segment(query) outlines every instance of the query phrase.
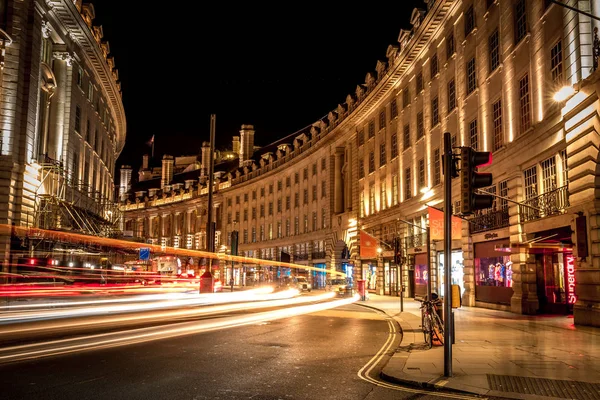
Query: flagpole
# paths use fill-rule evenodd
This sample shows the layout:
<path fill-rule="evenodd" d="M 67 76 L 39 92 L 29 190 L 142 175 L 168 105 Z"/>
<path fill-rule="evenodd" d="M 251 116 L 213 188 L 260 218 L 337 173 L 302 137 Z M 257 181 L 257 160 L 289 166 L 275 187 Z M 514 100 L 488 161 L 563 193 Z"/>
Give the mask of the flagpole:
<path fill-rule="evenodd" d="M 152 159 L 154 156 L 154 136 L 153 134 L 152 141 Z"/>

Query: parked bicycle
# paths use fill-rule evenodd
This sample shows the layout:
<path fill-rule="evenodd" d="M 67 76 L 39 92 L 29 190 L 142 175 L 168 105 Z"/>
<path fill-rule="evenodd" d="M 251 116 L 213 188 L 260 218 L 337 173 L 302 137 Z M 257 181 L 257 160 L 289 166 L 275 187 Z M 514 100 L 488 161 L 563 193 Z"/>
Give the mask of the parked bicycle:
<path fill-rule="evenodd" d="M 441 342 L 443 345 L 444 333 L 443 322 L 438 313 L 438 309 L 441 304 L 441 302 L 435 293 L 432 293 L 432 300 L 425 299 L 421 300 L 421 308 L 420 306 L 422 320 L 421 324 L 424 336 L 424 339 L 429 348 L 432 348 L 434 338 Z"/>

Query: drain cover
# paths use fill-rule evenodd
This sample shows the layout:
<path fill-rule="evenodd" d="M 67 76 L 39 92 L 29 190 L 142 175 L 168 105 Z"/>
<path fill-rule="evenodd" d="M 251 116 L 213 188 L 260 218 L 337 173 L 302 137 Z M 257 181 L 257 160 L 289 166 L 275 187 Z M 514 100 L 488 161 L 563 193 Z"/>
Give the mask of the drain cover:
<path fill-rule="evenodd" d="M 488 382 L 490 389 L 505 392 L 509 392 L 527 394 L 533 394 L 541 396 L 555 397 L 567 399 L 588 400 L 600 400 L 600 384 L 576 381 L 547 379 L 543 378 L 525 377 L 487 374 Z"/>

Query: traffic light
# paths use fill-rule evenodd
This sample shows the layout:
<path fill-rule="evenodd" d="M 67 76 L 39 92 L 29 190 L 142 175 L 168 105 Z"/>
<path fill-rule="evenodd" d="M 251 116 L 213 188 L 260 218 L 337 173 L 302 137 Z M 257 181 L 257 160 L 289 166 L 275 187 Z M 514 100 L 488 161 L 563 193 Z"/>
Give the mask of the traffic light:
<path fill-rule="evenodd" d="M 459 177 L 459 166 L 458 168 L 459 157 L 457 156 L 452 155 L 452 161 L 451 165 L 450 176 L 451 178 L 455 178 Z M 447 175 L 445 170 L 446 166 L 445 159 L 445 155 L 442 154 L 441 158 L 442 172 L 443 175 Z"/>
<path fill-rule="evenodd" d="M 492 207 L 493 201 L 493 196 L 476 194 L 478 189 L 491 186 L 493 178 L 491 173 L 478 173 L 476 168 L 491 164 L 492 158 L 491 152 L 476 151 L 470 147 L 461 147 L 461 165 L 460 170 L 461 192 L 461 214 L 466 215 L 471 214 L 475 211 Z"/>
<path fill-rule="evenodd" d="M 400 243 L 400 239 L 401 238 L 398 237 L 394 238 L 394 263 L 398 265 L 402 263 L 402 257 Z"/>

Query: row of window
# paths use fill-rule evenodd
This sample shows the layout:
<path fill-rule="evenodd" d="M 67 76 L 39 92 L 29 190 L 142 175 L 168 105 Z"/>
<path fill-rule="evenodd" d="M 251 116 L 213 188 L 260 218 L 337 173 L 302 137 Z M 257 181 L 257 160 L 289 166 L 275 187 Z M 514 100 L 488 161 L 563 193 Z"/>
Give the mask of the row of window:
<path fill-rule="evenodd" d="M 303 205 L 309 204 L 309 194 L 308 189 L 304 189 L 303 194 Z M 300 207 L 300 193 L 294 193 L 294 208 Z M 291 209 L 291 196 L 285 196 L 285 210 L 287 211 Z M 280 197 L 277 201 L 277 212 L 281 214 L 283 207 L 283 199 Z M 325 180 L 323 181 L 321 187 L 321 199 L 327 196 Z M 312 196 L 312 202 L 317 201 L 317 185 L 313 185 Z M 259 215 L 261 218 L 265 217 L 265 204 L 260 204 L 259 209 Z M 268 202 L 268 214 L 269 216 L 273 215 L 273 202 Z M 251 218 L 252 220 L 256 219 L 257 211 L 256 207 L 252 207 L 251 212 Z M 248 221 L 248 209 L 243 209 L 243 221 Z M 239 222 L 240 218 L 239 211 L 236 211 L 234 220 Z M 230 224 L 232 221 L 232 214 L 228 213 L 227 223 Z M 245 202 L 247 202 L 247 194 L 244 194 Z"/>
<path fill-rule="evenodd" d="M 285 178 L 285 184 L 286 188 L 291 188 L 291 175 Z M 294 175 L 294 184 L 299 184 L 300 180 L 300 175 L 297 171 Z M 277 180 L 277 191 L 283 190 L 283 180 Z M 326 158 L 321 158 L 321 169 L 322 171 L 326 170 Z M 308 174 L 309 170 L 308 167 L 303 170 L 303 179 L 308 181 Z M 268 184 L 268 194 L 274 194 L 274 184 Z M 325 181 L 322 181 L 322 196 L 326 196 L 326 185 Z M 317 165 L 316 163 L 312 165 L 312 174 L 314 177 L 317 173 Z M 265 197 L 265 186 L 260 189 L 260 198 Z M 243 201 L 248 203 L 249 193 L 243 193 Z M 253 201 L 257 199 L 257 191 L 253 190 L 251 193 Z M 235 204 L 240 205 L 240 195 L 235 195 Z M 316 200 L 316 185 L 313 185 L 313 200 Z M 232 207 L 232 198 L 227 198 L 227 206 Z M 305 203 L 308 203 L 308 193 L 306 188 L 305 191 Z"/>
<path fill-rule="evenodd" d="M 242 244 L 255 243 L 261 241 L 277 239 L 316 231 L 319 229 L 325 229 L 327 226 L 327 211 L 324 207 L 321 212 L 320 228 L 318 224 L 318 215 L 316 211 L 312 213 L 312 229 L 309 230 L 309 215 L 304 215 L 302 219 L 302 230 L 300 224 L 300 219 L 298 216 L 294 217 L 293 226 L 293 234 L 292 229 L 291 221 L 289 218 L 285 220 L 285 224 L 281 221 L 277 221 L 275 225 L 272 223 L 265 225 L 260 225 L 257 232 L 257 227 L 253 227 L 249 230 L 247 229 L 243 229 L 242 236 Z M 247 236 L 250 232 L 250 238 Z"/>
<path fill-rule="evenodd" d="M 520 116 L 519 132 L 526 132 L 531 126 L 531 118 L 529 92 L 529 76 L 526 74 L 519 79 L 518 85 Z M 558 85 L 563 82 L 563 60 L 562 43 L 560 40 L 552 46 L 550 53 L 551 80 Z M 526 0 L 520 0 L 515 3 L 514 9 L 515 25 L 515 44 L 519 43 L 527 34 Z M 499 32 L 497 28 L 488 38 L 489 70 L 490 74 L 501 65 Z M 476 59 L 473 57 L 466 62 L 466 94 L 469 95 L 477 89 L 477 76 Z M 457 108 L 455 79 L 451 79 L 447 85 L 448 113 Z M 475 29 L 475 13 L 472 5 L 465 13 L 465 38 Z M 431 100 L 431 127 L 435 126 L 440 122 L 439 109 L 439 100 L 437 96 Z M 451 33 L 446 39 L 446 48 L 447 58 L 450 59 L 455 53 L 454 37 Z M 430 72 L 432 80 L 439 72 L 439 66 L 437 52 L 430 59 Z M 424 136 L 423 120 L 423 111 L 417 113 L 417 140 Z M 424 90 L 423 75 L 420 71 L 415 77 L 417 94 Z M 494 111 L 494 121 L 496 129 L 502 126 L 498 115 L 501 115 L 501 107 L 498 102 Z M 403 109 L 410 104 L 410 91 L 407 85 L 403 90 Z M 502 130 L 494 129 L 494 135 L 495 141 L 494 150 L 499 149 L 503 144 L 503 139 L 497 135 Z M 404 146 L 406 150 L 410 145 L 410 128 L 408 124 L 404 128 Z M 398 114 L 396 98 L 391 100 L 390 107 L 390 115 L 393 120 Z M 379 130 L 383 129 L 386 125 L 386 114 L 384 108 L 379 115 Z M 368 139 L 375 137 L 375 121 L 370 121 L 368 125 Z M 358 143 L 361 147 L 365 142 L 364 133 L 361 129 L 358 134 Z M 393 147 L 392 152 L 397 151 Z"/>

